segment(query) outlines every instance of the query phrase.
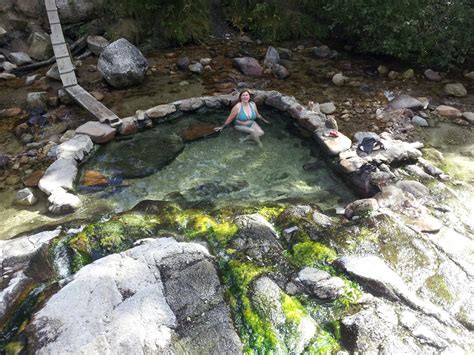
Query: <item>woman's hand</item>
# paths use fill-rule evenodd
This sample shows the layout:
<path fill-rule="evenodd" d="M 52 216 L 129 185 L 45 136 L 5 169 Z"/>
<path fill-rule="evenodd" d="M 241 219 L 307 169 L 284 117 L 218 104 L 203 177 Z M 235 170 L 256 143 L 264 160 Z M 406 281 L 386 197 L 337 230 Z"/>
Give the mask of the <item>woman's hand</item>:
<path fill-rule="evenodd" d="M 260 119 L 267 124 L 269 124 L 271 123 L 262 116 L 260 116 Z"/>
<path fill-rule="evenodd" d="M 214 130 L 215 132 L 219 132 L 223 130 L 225 126 L 221 126 L 219 127 L 215 127 Z"/>

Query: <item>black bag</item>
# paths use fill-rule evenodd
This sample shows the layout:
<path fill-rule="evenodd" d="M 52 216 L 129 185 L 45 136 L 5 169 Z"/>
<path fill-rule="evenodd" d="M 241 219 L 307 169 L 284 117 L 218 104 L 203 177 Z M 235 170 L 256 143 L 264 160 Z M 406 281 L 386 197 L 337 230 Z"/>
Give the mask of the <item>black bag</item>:
<path fill-rule="evenodd" d="M 385 149 L 383 143 L 374 138 L 370 137 L 367 137 L 362 140 L 362 142 L 358 145 L 357 149 L 358 149 L 368 154 L 371 154 L 373 150 Z"/>

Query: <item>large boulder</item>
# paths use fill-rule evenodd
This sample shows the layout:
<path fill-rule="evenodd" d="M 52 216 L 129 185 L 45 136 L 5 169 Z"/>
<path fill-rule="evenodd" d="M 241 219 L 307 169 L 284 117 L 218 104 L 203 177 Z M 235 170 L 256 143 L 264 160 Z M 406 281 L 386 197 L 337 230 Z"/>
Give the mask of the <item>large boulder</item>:
<path fill-rule="evenodd" d="M 40 61 L 48 60 L 49 58 L 53 56 L 53 51 L 50 36 L 46 33 L 42 31 L 35 31 L 31 33 L 28 39 L 28 54 L 33 58 Z"/>
<path fill-rule="evenodd" d="M 106 3 L 106 0 L 56 0 L 56 5 L 58 9 L 59 15 L 62 23 L 78 23 L 78 22 L 91 20 L 97 18 L 99 18 Z"/>
<path fill-rule="evenodd" d="M 263 73 L 263 69 L 255 58 L 249 57 L 244 57 L 242 58 L 234 58 L 233 62 L 234 66 L 238 69 L 244 74 L 248 76 L 256 77 L 260 77 Z"/>
<path fill-rule="evenodd" d="M 317 142 L 320 146 L 328 155 L 333 156 L 350 149 L 352 144 L 351 139 L 339 132 L 337 132 L 337 136 L 332 136 L 331 133 L 336 131 L 329 129 L 323 129 L 318 130 L 314 132 L 314 137 Z"/>
<path fill-rule="evenodd" d="M 49 195 L 56 189 L 60 187 L 68 190 L 72 190 L 74 186 L 74 182 L 77 174 L 77 163 L 72 159 L 59 159 L 49 166 L 44 175 L 39 181 L 38 186 L 42 191 Z"/>
<path fill-rule="evenodd" d="M 112 43 L 103 50 L 99 58 L 97 67 L 104 78 L 111 86 L 118 88 L 123 88 L 139 84 L 143 81 L 148 64 L 146 59 L 137 47 L 133 45 L 128 41 L 123 38 Z"/>
<path fill-rule="evenodd" d="M 202 353 L 209 354 L 242 353 L 242 344 L 234 329 L 229 309 L 224 300 L 222 288 L 210 255 L 203 246 L 193 243 L 178 243 L 172 237 L 152 240 L 145 240 L 143 244 L 120 254 L 110 255 L 82 268 L 67 285 L 49 299 L 40 311 L 36 313 L 27 329 L 31 341 L 29 345 L 32 352 L 43 353 L 131 354 L 142 353 Z"/>

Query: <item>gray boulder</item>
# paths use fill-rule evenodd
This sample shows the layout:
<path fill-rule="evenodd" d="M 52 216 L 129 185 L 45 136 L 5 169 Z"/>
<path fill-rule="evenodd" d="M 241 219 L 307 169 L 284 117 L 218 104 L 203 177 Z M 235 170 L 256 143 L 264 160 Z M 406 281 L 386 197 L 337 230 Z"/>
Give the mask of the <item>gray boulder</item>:
<path fill-rule="evenodd" d="M 27 64 L 31 64 L 33 61 L 29 55 L 27 53 L 23 52 L 13 52 L 9 54 L 13 62 L 18 66 L 26 65 Z"/>
<path fill-rule="evenodd" d="M 118 88 L 124 88 L 140 84 L 144 79 L 146 70 L 148 65 L 147 61 L 139 49 L 123 38 L 112 43 L 104 49 L 104 50 L 100 55 L 97 67 L 99 71 L 107 82 L 112 86 Z"/>
<path fill-rule="evenodd" d="M 283 80 L 289 77 L 290 74 L 288 70 L 283 66 L 279 64 L 276 64 L 272 65 L 272 72 L 278 79 Z"/>
<path fill-rule="evenodd" d="M 269 46 L 266 53 L 264 61 L 264 65 L 268 67 L 272 67 L 273 65 L 278 64 L 280 60 L 280 56 L 278 50 L 271 46 Z"/>
<path fill-rule="evenodd" d="M 322 270 L 307 267 L 301 270 L 298 274 L 295 284 L 299 283 L 304 293 L 322 300 L 334 300 L 343 294 L 345 286 L 344 281 L 338 277 L 333 277 L 328 273 Z"/>
<path fill-rule="evenodd" d="M 242 345 L 233 327 L 230 312 L 224 301 L 222 288 L 210 255 L 203 246 L 193 243 L 178 243 L 172 237 L 153 240 L 144 240 L 141 245 L 120 254 L 110 255 L 82 268 L 67 285 L 49 299 L 41 310 L 35 314 L 27 330 L 31 338 L 31 350 L 40 353 L 81 353 L 94 354 L 113 353 L 141 353 L 145 350 L 150 353 L 204 353 L 208 354 L 238 353 L 242 352 Z"/>
<path fill-rule="evenodd" d="M 280 261 L 280 256 L 283 251 L 283 248 L 278 239 L 278 235 L 274 228 L 264 217 L 259 214 L 237 216 L 235 222 L 239 228 L 239 231 L 235 237 L 229 242 L 229 247 L 234 249 L 246 255 L 261 264 L 274 265 L 276 261 Z"/>
<path fill-rule="evenodd" d="M 34 194 L 32 190 L 29 188 L 25 188 L 21 190 L 20 190 L 16 193 L 15 202 L 17 204 L 26 206 L 30 206 L 34 205 L 37 201 L 37 199 Z"/>
<path fill-rule="evenodd" d="M 53 56 L 53 51 L 50 36 L 46 33 L 42 31 L 35 31 L 31 33 L 28 39 L 28 47 L 27 51 L 30 56 L 38 61 L 42 61 L 47 60 Z"/>
<path fill-rule="evenodd" d="M 59 15 L 62 23 L 75 23 L 92 20 L 100 17 L 103 12 L 106 1 L 104 0 L 56 0 L 56 5 L 58 9 Z"/>
<path fill-rule="evenodd" d="M 73 138 L 61 144 L 57 148 L 57 155 L 58 159 L 70 159 L 78 161 L 82 161 L 87 154 L 91 151 L 93 147 L 93 143 L 89 136 L 82 134 L 76 134 Z"/>
<path fill-rule="evenodd" d="M 449 83 L 451 84 L 446 84 L 444 87 L 444 91 L 446 95 L 448 95 L 458 97 L 463 97 L 467 95 L 467 91 L 465 87 L 460 83 Z"/>
<path fill-rule="evenodd" d="M 74 186 L 74 182 L 77 174 L 77 163 L 72 159 L 58 159 L 49 166 L 44 175 L 39 181 L 38 186 L 43 192 L 49 195 L 56 189 L 60 187 L 68 190 L 72 190 Z"/>
<path fill-rule="evenodd" d="M 424 107 L 423 103 L 417 99 L 412 97 L 408 95 L 400 95 L 396 97 L 389 103 L 389 107 L 392 109 L 419 109 Z"/>
<path fill-rule="evenodd" d="M 108 40 L 101 36 L 88 36 L 87 39 L 87 45 L 89 49 L 94 55 L 99 56 L 103 51 L 109 44 Z"/>
<path fill-rule="evenodd" d="M 441 81 L 442 78 L 440 74 L 439 73 L 434 71 L 430 69 L 426 69 L 424 73 L 425 76 L 428 80 L 438 82 L 436 81 Z"/>
<path fill-rule="evenodd" d="M 27 109 L 33 111 L 45 112 L 47 109 L 48 96 L 47 92 L 31 92 L 27 94 Z"/>
<path fill-rule="evenodd" d="M 335 130 L 327 129 L 318 129 L 318 130 L 314 132 L 314 137 L 318 144 L 320 145 L 324 152 L 331 156 L 334 156 L 351 148 L 352 143 L 350 139 L 346 136 L 340 132 L 337 132 L 337 137 L 334 137 L 329 134 Z"/>
<path fill-rule="evenodd" d="M 106 143 L 113 139 L 116 133 L 116 129 L 106 124 L 101 123 L 96 121 L 89 121 L 82 125 L 77 128 L 75 132 L 78 135 L 84 135 L 89 136 L 92 142 L 101 144 Z"/>
<path fill-rule="evenodd" d="M 313 48 L 313 53 L 316 57 L 321 58 L 326 58 L 330 57 L 332 52 L 331 50 L 328 46 L 324 45 L 321 45 L 323 46 Z"/>
<path fill-rule="evenodd" d="M 412 123 L 417 126 L 424 127 L 428 127 L 429 125 L 428 121 L 424 118 L 419 116 L 414 116 L 411 120 Z"/>
<path fill-rule="evenodd" d="M 253 77 L 258 77 L 262 76 L 263 70 L 259 63 L 255 58 L 249 57 L 243 57 L 241 58 L 234 58 L 233 61 L 233 65 L 238 69 L 245 75 Z"/>

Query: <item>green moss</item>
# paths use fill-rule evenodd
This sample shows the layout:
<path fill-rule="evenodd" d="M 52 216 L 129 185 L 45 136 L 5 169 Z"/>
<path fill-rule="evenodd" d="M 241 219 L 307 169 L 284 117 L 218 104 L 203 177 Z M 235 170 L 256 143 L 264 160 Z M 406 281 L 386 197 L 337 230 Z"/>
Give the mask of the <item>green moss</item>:
<path fill-rule="evenodd" d="M 427 279 L 425 283 L 427 288 L 435 294 L 438 298 L 447 303 L 452 303 L 453 301 L 453 296 L 449 290 L 443 277 L 437 274 L 435 274 Z"/>
<path fill-rule="evenodd" d="M 337 254 L 334 250 L 327 246 L 318 242 L 309 241 L 305 242 L 299 243 L 293 246 L 291 253 L 287 254 L 291 262 L 297 266 L 300 267 L 304 266 L 313 267 L 325 265 L 333 261 L 337 258 Z"/>
<path fill-rule="evenodd" d="M 276 206 L 272 207 L 268 206 L 265 206 L 258 209 L 257 212 L 269 221 L 278 218 L 285 209 L 285 207 L 281 206 Z"/>
<path fill-rule="evenodd" d="M 91 242 L 86 232 L 84 231 L 71 238 L 68 243 L 68 247 L 72 253 L 72 263 L 71 268 L 74 273 L 84 266 L 88 264 L 92 261 L 91 252 L 92 254 L 92 247 Z"/>
<path fill-rule="evenodd" d="M 251 304 L 248 294 L 248 289 L 251 282 L 257 277 L 271 270 L 266 267 L 259 267 L 251 263 L 244 263 L 232 260 L 225 263 L 222 267 L 223 279 L 228 291 L 229 303 L 233 310 L 235 315 L 236 324 L 244 344 L 244 351 L 247 353 L 257 353 L 261 354 L 270 352 L 276 348 L 278 344 L 278 340 L 274 332 L 270 323 L 256 313 Z"/>
<path fill-rule="evenodd" d="M 335 336 L 331 333 L 325 330 L 321 330 L 317 336 L 315 340 L 308 348 L 308 353 L 316 355 L 317 354 L 334 354 L 341 350 L 341 347 Z"/>
<path fill-rule="evenodd" d="M 289 296 L 285 294 L 282 297 L 281 302 L 283 311 L 287 320 L 296 324 L 300 323 L 302 318 L 308 314 L 305 309 L 299 301 L 294 297 Z"/>
<path fill-rule="evenodd" d="M 345 284 L 344 292 L 334 303 L 335 306 L 345 311 L 349 310 L 353 305 L 355 305 L 363 294 L 363 292 L 359 284 L 353 281 L 347 279 L 341 275 L 340 276 L 343 280 Z"/>

